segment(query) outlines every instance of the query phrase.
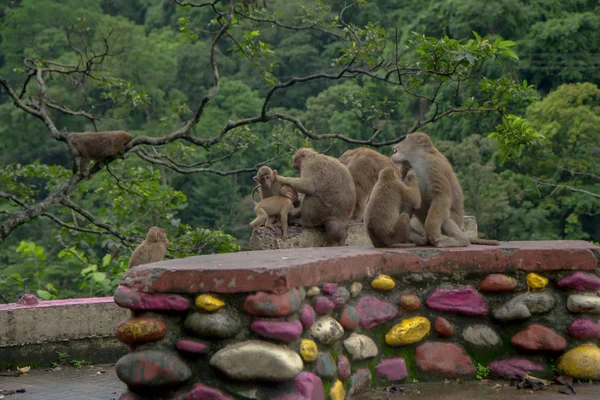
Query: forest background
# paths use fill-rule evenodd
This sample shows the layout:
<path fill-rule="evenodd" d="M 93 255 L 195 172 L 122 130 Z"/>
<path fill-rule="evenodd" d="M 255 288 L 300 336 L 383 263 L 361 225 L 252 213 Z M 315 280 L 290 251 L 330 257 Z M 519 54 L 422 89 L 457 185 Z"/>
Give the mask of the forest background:
<path fill-rule="evenodd" d="M 476 216 L 481 236 L 503 240 L 579 239 L 600 242 L 600 8 L 596 0 L 458 0 L 280 1 L 233 3 L 218 1 L 183 6 L 168 0 L 0 0 L 0 76 L 7 84 L 0 87 L 0 220 L 48 198 L 64 181 L 74 182 L 68 195 L 0 238 L 0 302 L 11 302 L 30 291 L 45 299 L 112 295 L 132 250 L 154 224 L 169 231 L 169 258 L 247 249 L 253 210 L 250 194 L 256 169 L 265 162 L 283 175 L 295 175 L 290 162 L 294 149 L 307 145 L 336 157 L 351 148 L 366 144 L 389 156 L 392 144 L 414 129 L 428 132 L 453 165 L 464 189 L 466 214 Z M 72 158 L 58 131 L 120 130 L 157 139 L 188 125 L 195 140 L 151 141 L 96 171 L 89 180 L 71 180 Z M 34 114 L 40 110 L 40 84 L 35 71 L 43 71 L 47 107 L 57 132 Z M 9 86 L 19 97 L 22 107 L 16 107 Z M 84 66 L 70 72 L 68 65 Z"/>

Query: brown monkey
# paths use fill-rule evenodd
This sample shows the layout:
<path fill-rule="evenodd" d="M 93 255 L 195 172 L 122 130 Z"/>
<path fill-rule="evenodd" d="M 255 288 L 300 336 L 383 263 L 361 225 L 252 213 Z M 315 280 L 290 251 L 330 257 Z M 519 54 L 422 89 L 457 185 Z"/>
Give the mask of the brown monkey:
<path fill-rule="evenodd" d="M 79 132 L 70 134 L 70 139 L 73 145 L 80 155 L 80 174 L 86 178 L 89 174 L 89 168 L 90 160 L 100 161 L 106 158 L 113 157 L 120 153 L 133 138 L 130 134 L 124 131 L 106 131 L 102 132 Z"/>
<path fill-rule="evenodd" d="M 344 246 L 346 241 L 349 223 L 354 207 L 356 199 L 356 192 L 352 177 L 346 166 L 336 159 L 332 157 L 320 154 L 309 148 L 300 148 L 293 157 L 293 168 L 299 172 L 300 178 L 283 177 L 275 174 L 277 181 L 284 185 L 289 185 L 298 192 L 304 194 L 300 208 L 300 215 L 299 220 L 304 227 L 324 227 L 327 240 L 330 246 Z"/>
<path fill-rule="evenodd" d="M 297 192 L 288 185 L 286 189 L 281 183 L 276 180 L 277 171 L 267 166 L 263 166 L 258 170 L 257 174 L 253 179 L 260 184 L 253 189 L 251 196 L 255 207 L 257 203 L 254 199 L 254 194 L 257 188 L 259 189 L 261 200 L 274 196 L 283 196 L 287 197 L 291 189 L 292 196 L 292 200 L 294 207 L 300 207 L 300 202 L 299 197 Z"/>
<path fill-rule="evenodd" d="M 148 230 L 146 238 L 133 252 L 129 262 L 128 269 L 139 265 L 157 262 L 163 260 L 169 243 L 166 232 L 161 228 L 154 226 Z"/>
<path fill-rule="evenodd" d="M 375 151 L 367 148 L 356 148 L 345 152 L 339 159 L 348 169 L 352 176 L 356 190 L 356 202 L 352 217 L 353 221 L 361 221 L 364 215 L 365 207 L 369 199 L 369 197 L 378 179 L 380 171 L 387 167 L 394 167 L 390 158 Z"/>
<path fill-rule="evenodd" d="M 254 229 L 263 225 L 268 228 L 272 229 L 274 228 L 271 217 L 279 216 L 282 229 L 282 235 L 284 239 L 288 237 L 288 215 L 293 208 L 292 199 L 296 193 L 290 186 L 283 186 L 281 191 L 285 191 L 285 196 L 272 196 L 262 200 L 255 206 L 254 210 L 257 216 L 249 225 Z"/>
<path fill-rule="evenodd" d="M 395 167 L 387 167 L 380 171 L 377 182 L 374 187 L 365 211 L 365 228 L 374 247 L 413 247 L 417 244 L 426 244 L 426 240 L 415 233 L 411 232 L 410 225 L 413 210 L 420 207 L 421 197 L 417 177 L 413 171 L 407 171 L 410 166 L 404 166 L 400 172 Z M 406 184 L 402 179 L 403 174 L 406 179 Z"/>
<path fill-rule="evenodd" d="M 469 238 L 463 231 L 464 219 L 464 203 L 462 189 L 450 163 L 444 155 L 436 149 L 428 135 L 421 132 L 408 134 L 404 140 L 393 147 L 392 161 L 397 164 L 408 161 L 418 179 L 422 199 L 420 208 L 415 211 L 415 215 L 424 228 L 425 234 L 428 242 L 437 247 L 464 247 L 470 244 L 483 244 L 498 245 L 499 241 Z"/>

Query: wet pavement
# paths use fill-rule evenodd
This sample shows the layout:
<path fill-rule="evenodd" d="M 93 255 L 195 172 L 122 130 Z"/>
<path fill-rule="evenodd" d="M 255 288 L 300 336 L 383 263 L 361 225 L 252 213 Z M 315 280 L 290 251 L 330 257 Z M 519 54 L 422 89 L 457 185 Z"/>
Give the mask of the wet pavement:
<path fill-rule="evenodd" d="M 113 365 L 96 365 L 77 368 L 64 367 L 59 370 L 47 369 L 38 369 L 17 377 L 0 375 L 0 399 L 7 400 L 116 400 L 127 387 L 116 377 Z M 465 382 L 447 381 L 449 382 L 407 384 L 397 385 L 403 392 L 391 393 L 381 390 L 374 390 L 351 400 L 434 400 L 438 399 L 453 400 L 532 400 L 536 399 L 551 400 L 559 399 L 568 400 L 600 400 L 600 384 L 574 383 L 576 395 L 566 395 L 557 392 L 565 386 L 553 385 L 546 390 L 538 391 L 517 388 L 502 381 L 487 381 Z M 9 391 L 14 391 L 25 388 L 25 393 L 9 394 Z"/>

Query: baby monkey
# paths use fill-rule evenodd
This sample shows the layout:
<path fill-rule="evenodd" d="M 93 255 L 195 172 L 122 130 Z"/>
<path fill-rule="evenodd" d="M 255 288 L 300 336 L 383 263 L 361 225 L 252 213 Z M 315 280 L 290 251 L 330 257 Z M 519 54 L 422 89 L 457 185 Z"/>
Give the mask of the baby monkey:
<path fill-rule="evenodd" d="M 374 187 L 365 211 L 365 226 L 372 243 L 376 247 L 413 247 L 417 244 L 424 245 L 426 241 L 410 230 L 410 221 L 414 209 L 418 209 L 421 204 L 421 198 L 418 180 L 414 172 L 410 170 L 411 166 L 408 162 L 402 162 L 400 171 L 392 167 L 387 167 L 380 171 L 378 180 Z"/>
<path fill-rule="evenodd" d="M 131 268 L 140 265 L 162 261 L 165 256 L 167 248 L 169 244 L 166 231 L 158 227 L 154 226 L 149 229 L 147 233 L 146 238 L 134 251 L 129 262 L 128 268 Z"/>
<path fill-rule="evenodd" d="M 288 215 L 293 207 L 293 200 L 295 192 L 290 186 L 283 186 L 281 190 L 282 196 L 274 196 L 266 198 L 257 203 L 254 210 L 257 216 L 249 225 L 254 229 L 263 225 L 268 228 L 274 229 L 271 217 L 279 216 L 282 229 L 283 238 L 286 239 L 288 235 Z"/>

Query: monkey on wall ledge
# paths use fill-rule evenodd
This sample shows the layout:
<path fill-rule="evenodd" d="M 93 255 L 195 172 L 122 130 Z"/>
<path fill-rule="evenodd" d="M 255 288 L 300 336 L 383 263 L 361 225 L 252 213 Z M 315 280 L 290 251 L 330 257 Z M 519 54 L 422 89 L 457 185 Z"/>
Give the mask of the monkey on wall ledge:
<path fill-rule="evenodd" d="M 147 264 L 161 261 L 164 259 L 169 243 L 166 231 L 153 225 L 148 231 L 145 239 L 133 252 L 128 265 L 128 269 L 138 265 Z"/>
<path fill-rule="evenodd" d="M 264 199 L 257 203 L 254 210 L 257 216 L 249 225 L 254 229 L 264 225 L 266 228 L 275 229 L 271 217 L 279 216 L 282 230 L 282 236 L 285 240 L 288 236 L 288 215 L 293 207 L 293 197 L 298 194 L 289 186 L 285 185 L 282 188 L 282 193 L 285 193 L 284 196 L 272 196 Z"/>
<path fill-rule="evenodd" d="M 71 143 L 76 150 L 80 158 L 80 172 L 81 176 L 85 177 L 89 176 L 90 160 L 99 161 L 115 156 L 124 150 L 125 147 L 134 137 L 125 131 L 104 131 L 102 132 L 77 132 L 69 134 Z"/>

